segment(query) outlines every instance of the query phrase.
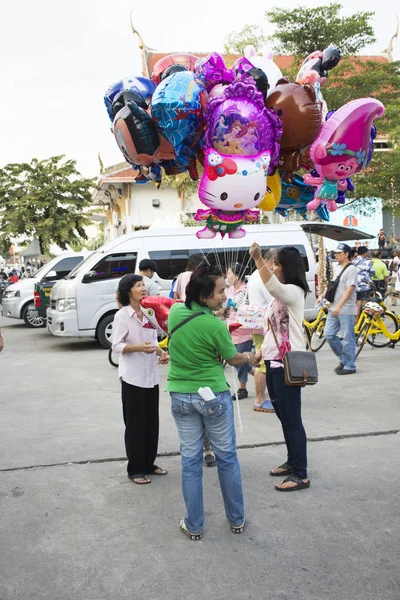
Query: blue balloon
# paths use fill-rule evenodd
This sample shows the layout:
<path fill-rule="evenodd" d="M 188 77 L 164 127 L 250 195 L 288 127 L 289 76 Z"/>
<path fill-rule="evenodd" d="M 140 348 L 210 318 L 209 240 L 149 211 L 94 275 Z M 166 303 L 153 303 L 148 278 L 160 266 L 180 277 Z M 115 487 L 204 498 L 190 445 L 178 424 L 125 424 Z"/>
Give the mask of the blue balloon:
<path fill-rule="evenodd" d="M 173 146 L 178 159 L 188 153 L 193 157 L 199 145 L 204 122 L 203 111 L 207 102 L 207 91 L 201 80 L 190 71 L 181 71 L 173 74 L 162 81 L 157 88 L 152 98 L 151 104 L 152 116 L 156 123 L 159 133 L 167 139 Z"/>
<path fill-rule="evenodd" d="M 133 91 L 139 94 L 147 105 L 149 104 L 152 96 L 156 88 L 156 86 L 154 82 L 144 77 L 130 77 L 118 81 L 112 84 L 107 90 L 104 97 L 104 102 L 111 121 L 113 122 L 114 116 L 112 109 L 112 104 L 114 99 L 120 92 L 127 91 Z"/>
<path fill-rule="evenodd" d="M 306 206 L 314 197 L 315 187 L 308 185 L 304 182 L 303 178 L 295 174 L 291 183 L 287 183 L 282 176 L 282 195 L 279 203 L 275 209 L 275 211 L 285 217 L 288 216 L 288 210 L 294 210 L 300 214 L 304 219 L 308 219 L 308 212 Z M 319 217 L 325 221 L 330 221 L 329 211 L 325 205 L 320 205 L 316 211 Z"/>

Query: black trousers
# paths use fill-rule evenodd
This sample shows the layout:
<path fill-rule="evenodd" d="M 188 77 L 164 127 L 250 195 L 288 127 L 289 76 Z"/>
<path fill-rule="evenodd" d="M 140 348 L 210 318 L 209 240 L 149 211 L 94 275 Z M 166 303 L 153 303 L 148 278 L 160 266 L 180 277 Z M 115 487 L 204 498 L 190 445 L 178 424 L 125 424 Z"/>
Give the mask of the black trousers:
<path fill-rule="evenodd" d="M 157 385 L 153 388 L 143 388 L 132 385 L 122 381 L 122 397 L 123 415 L 125 426 L 125 447 L 128 460 L 127 471 L 129 476 L 148 474 L 153 472 L 158 447 L 159 427 L 159 386 Z"/>
<path fill-rule="evenodd" d="M 269 395 L 275 409 L 275 412 L 281 423 L 287 449 L 287 461 L 293 468 L 293 474 L 302 479 L 307 479 L 307 440 L 301 416 L 301 388 L 296 386 L 287 386 L 284 379 L 284 368 L 270 368 L 270 362 L 267 362 L 267 384 Z"/>

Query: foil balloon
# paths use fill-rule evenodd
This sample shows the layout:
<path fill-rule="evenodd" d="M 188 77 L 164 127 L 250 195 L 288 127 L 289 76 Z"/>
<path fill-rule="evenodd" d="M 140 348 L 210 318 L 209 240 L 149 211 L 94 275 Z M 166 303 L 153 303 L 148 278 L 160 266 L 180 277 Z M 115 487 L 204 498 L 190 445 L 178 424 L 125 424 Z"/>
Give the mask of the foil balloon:
<path fill-rule="evenodd" d="M 195 74 L 203 81 L 208 91 L 211 91 L 214 86 L 218 84 L 229 83 L 233 83 L 234 79 L 234 74 L 232 70 L 227 68 L 223 57 L 218 53 L 214 52 L 207 56 L 208 57 L 198 59 L 195 65 L 194 70 Z"/>
<path fill-rule="evenodd" d="M 310 149 L 310 156 L 320 177 L 313 177 L 310 173 L 303 176 L 306 183 L 317 186 L 314 199 L 306 205 L 309 210 L 316 210 L 321 203 L 326 204 L 331 212 L 337 210 L 336 201 L 339 190 L 343 191 L 347 189 L 347 178 L 352 176 L 364 169 L 368 162 L 368 157 L 372 156 L 370 147 L 371 143 L 371 129 L 373 120 L 384 114 L 384 107 L 382 103 L 372 98 L 353 100 L 337 110 L 322 126 L 320 133 Z"/>
<path fill-rule="evenodd" d="M 151 75 L 151 80 L 158 86 L 161 82 L 164 74 L 167 69 L 172 66 L 177 65 L 185 67 L 190 71 L 194 72 L 195 65 L 198 59 L 199 58 L 195 56 L 190 54 L 178 53 L 165 56 L 156 62 L 153 68 Z M 171 73 L 171 69 L 169 72 Z"/>
<path fill-rule="evenodd" d="M 307 203 L 314 197 L 315 187 L 307 184 L 300 175 L 294 175 L 293 180 L 289 183 L 282 177 L 282 193 L 280 201 L 275 210 L 275 211 L 285 217 L 289 215 L 289 211 L 293 210 L 301 215 L 306 220 L 308 216 L 307 211 Z M 318 216 L 327 222 L 330 219 L 328 210 L 325 206 L 321 206 L 316 211 Z"/>
<path fill-rule="evenodd" d="M 168 333 L 168 328 L 167 323 L 170 309 L 172 305 L 176 303 L 174 299 L 162 296 L 149 296 L 142 299 L 140 303 L 142 311 L 148 319 L 152 327 L 160 334 L 164 334 Z"/>
<path fill-rule="evenodd" d="M 118 145 L 125 159 L 134 166 L 149 166 L 153 163 L 158 163 L 162 161 L 175 158 L 174 150 L 172 146 L 166 139 L 159 135 L 155 124 L 148 112 L 133 102 L 128 101 L 126 105 L 118 112 L 114 120 L 113 127 L 114 135 Z"/>
<path fill-rule="evenodd" d="M 314 85 L 317 81 L 322 86 L 325 82 L 328 75 L 328 71 L 336 67 L 340 60 L 341 56 L 340 50 L 333 44 L 331 44 L 323 51 L 317 50 L 313 52 L 304 60 L 300 69 L 296 77 L 296 82 L 302 84 L 309 83 Z"/>
<path fill-rule="evenodd" d="M 198 191 L 201 202 L 207 206 L 207 210 L 199 209 L 194 218 L 197 222 L 205 222 L 206 226 L 196 234 L 198 238 L 214 238 L 218 232 L 223 238 L 227 233 L 230 238 L 242 238 L 246 233 L 242 225 L 247 222 L 253 222 L 259 219 L 259 211 L 251 210 L 257 206 L 266 194 L 268 169 L 270 162 L 270 153 L 262 153 L 253 157 L 221 155 L 211 148 L 205 151 L 205 166 Z"/>
<path fill-rule="evenodd" d="M 104 102 L 111 121 L 113 121 L 116 114 L 112 107 L 115 97 L 123 92 L 132 92 L 136 93 L 138 97 L 147 107 L 156 88 L 155 83 L 144 77 L 129 77 L 112 84 L 107 90 L 104 97 Z"/>
<path fill-rule="evenodd" d="M 225 87 L 222 94 L 209 102 L 206 113 L 207 128 L 203 138 L 205 146 L 212 147 L 222 154 L 229 155 L 254 156 L 262 152 L 268 152 L 270 156 L 270 175 L 274 171 L 279 159 L 279 140 L 282 134 L 282 126 L 280 121 L 273 111 L 265 108 L 262 93 L 258 90 L 254 81 L 251 84 L 249 79 L 245 81 L 238 81 Z"/>
<path fill-rule="evenodd" d="M 280 140 L 281 151 L 279 165 L 279 169 L 287 174 L 286 179 L 290 182 L 291 174 L 299 169 L 301 160 L 300 149 L 313 143 L 320 131 L 322 119 L 321 104 L 318 100 L 316 92 L 313 86 L 309 84 L 302 85 L 295 83 L 288 83 L 282 79 L 267 97 L 266 106 L 272 108 L 283 124 L 283 134 Z"/>
<path fill-rule="evenodd" d="M 258 56 L 256 50 L 251 46 L 246 46 L 244 49 L 244 56 L 253 66 L 262 70 L 265 74 L 267 78 L 270 91 L 274 88 L 279 80 L 282 79 L 282 74 L 278 66 L 274 63 L 273 58 L 272 52 L 268 51 L 264 56 Z"/>
<path fill-rule="evenodd" d="M 282 193 L 282 184 L 280 175 L 277 171 L 274 175 L 268 176 L 267 181 L 267 191 L 262 201 L 257 207 L 265 211 L 273 211 L 280 201 Z"/>
<path fill-rule="evenodd" d="M 184 71 L 175 73 L 163 80 L 157 88 L 152 98 L 151 109 L 153 118 L 161 135 L 171 143 L 175 150 L 178 157 L 185 154 L 182 144 L 190 151 L 195 154 L 202 133 L 204 121 L 203 112 L 206 108 L 208 96 L 203 82 L 191 72 Z"/>

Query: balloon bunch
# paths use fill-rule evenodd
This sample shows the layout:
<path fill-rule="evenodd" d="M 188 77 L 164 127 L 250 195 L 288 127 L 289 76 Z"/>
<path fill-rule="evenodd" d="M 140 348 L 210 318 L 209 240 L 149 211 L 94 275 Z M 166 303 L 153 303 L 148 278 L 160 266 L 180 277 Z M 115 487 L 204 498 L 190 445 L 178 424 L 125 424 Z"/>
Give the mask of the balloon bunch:
<path fill-rule="evenodd" d="M 161 183 L 162 168 L 168 176 L 187 171 L 193 180 L 198 179 L 197 160 L 205 166 L 199 186 L 199 198 L 206 208 L 197 211 L 194 219 L 205 226 L 197 234 L 199 238 L 213 238 L 218 233 L 234 238 L 245 236 L 244 223 L 259 220 L 259 210 L 275 210 L 286 217 L 289 210 L 296 210 L 306 219 L 308 210 L 314 210 L 321 219 L 329 220 L 329 214 L 345 201 L 345 192 L 355 188 L 350 177 L 363 170 L 372 158 L 375 129 L 373 120 L 384 113 L 384 106 L 377 100 L 369 98 L 352 101 L 336 111 L 329 112 L 321 92 L 329 71 L 340 62 L 340 52 L 332 43 L 328 48 L 311 53 L 304 61 L 293 83 L 284 78 L 270 55 L 259 57 L 252 47 L 245 47 L 245 55 L 228 68 L 222 56 L 215 52 L 202 59 L 188 54 L 174 54 L 163 58 L 155 64 L 150 79 L 139 77 L 124 79 L 112 85 L 106 92 L 105 102 L 117 143 L 126 160 L 140 172 L 135 181 Z M 298 172 L 301 168 L 307 173 L 302 177 Z"/>

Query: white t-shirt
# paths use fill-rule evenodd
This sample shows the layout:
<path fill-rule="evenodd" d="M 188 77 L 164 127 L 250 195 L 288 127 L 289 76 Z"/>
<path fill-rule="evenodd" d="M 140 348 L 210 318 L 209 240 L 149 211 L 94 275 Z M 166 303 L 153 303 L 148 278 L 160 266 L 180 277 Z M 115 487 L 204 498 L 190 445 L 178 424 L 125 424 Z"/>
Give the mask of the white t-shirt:
<path fill-rule="evenodd" d="M 248 279 L 247 283 L 247 287 L 248 301 L 250 305 L 260 307 L 260 308 L 264 307 L 265 308 L 269 305 L 273 298 L 263 283 L 261 277 L 260 273 L 257 269 Z"/>
<path fill-rule="evenodd" d="M 176 282 L 174 290 L 174 294 L 176 294 L 178 299 L 182 300 L 184 302 L 186 299 L 186 288 L 190 280 L 193 271 L 186 271 L 179 274 Z"/>
<path fill-rule="evenodd" d="M 155 278 L 150 278 L 144 275 L 143 276 L 143 281 L 146 288 L 147 295 L 150 296 L 156 296 L 160 295 L 160 287 L 158 283 L 153 279 Z"/>

